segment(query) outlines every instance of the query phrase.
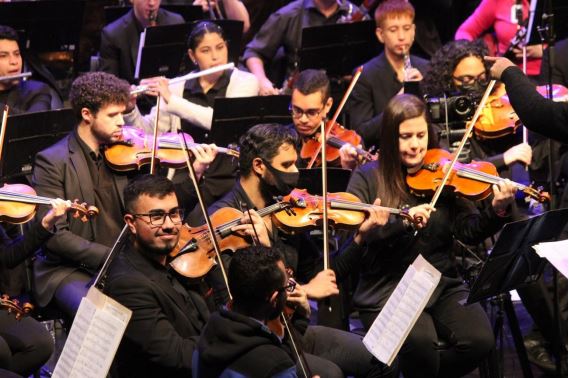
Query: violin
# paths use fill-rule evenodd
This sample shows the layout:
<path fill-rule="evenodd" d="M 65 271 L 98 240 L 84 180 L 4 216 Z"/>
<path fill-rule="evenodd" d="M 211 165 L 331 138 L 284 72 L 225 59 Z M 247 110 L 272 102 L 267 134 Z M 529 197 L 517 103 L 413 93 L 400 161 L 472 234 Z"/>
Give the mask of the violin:
<path fill-rule="evenodd" d="M 276 226 L 286 232 L 293 233 L 313 229 L 321 226 L 322 222 L 323 206 L 324 201 L 322 196 L 311 195 L 304 189 L 294 189 L 289 195 L 284 197 L 282 200 L 292 205 L 291 211 L 275 213 L 272 216 Z M 335 228 L 349 230 L 356 230 L 366 218 L 365 209 L 374 208 L 380 208 L 385 210 L 392 214 L 398 215 L 404 218 L 412 224 L 417 225 L 421 223 L 420 217 L 411 217 L 406 210 L 392 208 L 363 203 L 355 195 L 346 192 L 328 193 L 328 220 Z"/>
<path fill-rule="evenodd" d="M 123 135 L 121 140 L 107 147 L 104 152 L 105 158 L 110 167 L 117 171 L 123 171 L 138 170 L 143 165 L 151 163 L 153 148 L 152 136 L 146 134 L 138 128 L 125 126 L 122 130 Z M 158 138 L 158 147 L 155 157 L 163 166 L 178 169 L 186 167 L 186 147 L 181 145 L 179 133 L 162 133 Z M 236 147 L 231 146 L 227 148 L 217 147 L 217 151 L 237 158 L 239 157 L 239 153 Z M 185 139 L 188 146 L 187 148 L 197 145 L 189 134 L 181 133 Z"/>
<path fill-rule="evenodd" d="M 21 184 L 5 184 L 0 190 L 0 221 L 16 224 L 24 223 L 30 220 L 34 217 L 37 205 L 51 205 L 52 198 L 37 196 L 35 190 L 29 186 Z M 85 203 L 79 204 L 76 199 L 68 210 L 71 211 L 74 218 L 79 218 L 84 222 L 94 216 L 98 215 L 99 211 L 95 206 L 90 206 Z"/>
<path fill-rule="evenodd" d="M 199 278 L 206 274 L 217 264 L 215 260 L 216 256 L 208 230 L 207 225 L 203 225 L 198 227 L 191 227 L 184 223 L 180 230 L 179 241 L 169 256 L 171 259 L 170 264 L 177 273 L 189 278 Z M 245 237 L 231 231 L 233 227 L 239 225 L 243 214 L 239 210 L 227 207 L 218 210 L 210 216 L 211 222 L 214 227 L 214 231 L 221 251 L 228 250 L 235 251 L 250 246 L 252 241 L 249 237 Z M 258 214 L 262 217 L 278 212 L 289 209 L 291 204 L 280 200 L 279 202 L 259 210 Z"/>
<path fill-rule="evenodd" d="M 556 84 L 552 84 L 552 97 L 553 101 L 558 102 L 568 102 L 568 89 L 562 85 Z M 548 85 L 543 85 L 541 86 L 537 86 L 536 89 L 543 97 L 548 98 Z"/>
<path fill-rule="evenodd" d="M 376 160 L 377 157 L 370 152 L 356 146 L 361 145 L 362 139 L 355 131 L 346 129 L 337 122 L 333 123 L 328 120 L 326 127 L 328 137 L 326 141 L 328 148 L 326 148 L 326 160 L 331 163 L 339 162 L 340 156 L 340 149 L 343 145 L 348 144 L 352 146 L 356 151 L 362 162 Z M 301 149 L 300 155 L 302 159 L 311 159 L 319 150 L 321 138 L 321 134 L 318 132 L 304 142 Z M 321 165 L 321 157 L 316 157 L 316 165 Z"/>
<path fill-rule="evenodd" d="M 474 132 L 480 139 L 491 139 L 503 137 L 507 135 L 514 134 L 521 123 L 510 102 L 505 90 L 505 86 L 502 84 L 497 86 L 495 91 L 489 96 L 486 104 L 482 110 L 480 116 L 474 126 Z"/>
<path fill-rule="evenodd" d="M 10 299 L 9 295 L 3 294 L 0 297 L 0 308 L 14 314 L 16 319 L 19 320 L 23 317 L 27 315 L 34 309 L 32 303 L 24 302 L 21 306 L 19 300 L 15 299 Z"/>
<path fill-rule="evenodd" d="M 454 188 L 455 193 L 472 200 L 481 200 L 487 198 L 492 192 L 492 185 L 497 184 L 502 180 L 498 175 L 496 167 L 492 163 L 483 161 L 473 161 L 468 164 L 455 163 L 452 171 L 446 184 L 450 187 Z M 440 182 L 445 174 L 446 170 L 445 166 L 452 160 L 453 156 L 447 151 L 440 149 L 432 149 L 427 151 L 422 167 L 419 171 L 408 175 L 406 180 L 408 185 L 413 193 L 420 196 L 431 195 L 438 187 Z M 529 196 L 542 203 L 550 200 L 550 196 L 540 188 L 536 189 L 519 183 L 514 182 L 515 187 Z"/>

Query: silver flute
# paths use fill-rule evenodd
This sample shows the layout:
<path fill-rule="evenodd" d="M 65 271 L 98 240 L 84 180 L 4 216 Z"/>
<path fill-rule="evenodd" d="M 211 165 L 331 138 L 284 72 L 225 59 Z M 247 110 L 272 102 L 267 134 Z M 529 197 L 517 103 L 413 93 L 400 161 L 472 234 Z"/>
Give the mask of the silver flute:
<path fill-rule="evenodd" d="M 230 63 L 218 66 L 197 72 L 188 74 L 183 76 L 171 79 L 168 82 L 169 85 L 184 81 L 189 80 L 221 71 L 232 69 L 235 67 L 234 63 Z M 141 93 L 146 91 L 149 89 L 148 85 L 141 85 L 134 88 L 130 93 L 131 95 Z"/>
<path fill-rule="evenodd" d="M 9 81 L 17 79 L 24 79 L 29 77 L 32 76 L 32 72 L 22 72 L 24 73 L 10 75 L 4 76 L 0 76 L 0 81 Z"/>

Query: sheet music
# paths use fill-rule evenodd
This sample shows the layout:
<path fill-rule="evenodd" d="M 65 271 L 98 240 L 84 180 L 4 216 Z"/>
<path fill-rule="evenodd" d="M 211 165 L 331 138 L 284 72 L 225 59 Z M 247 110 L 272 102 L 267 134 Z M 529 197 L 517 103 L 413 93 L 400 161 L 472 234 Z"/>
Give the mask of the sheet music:
<path fill-rule="evenodd" d="M 569 244 L 567 239 L 559 241 L 551 242 L 545 242 L 539 243 L 533 246 L 533 248 L 540 257 L 545 258 L 561 273 L 566 277 L 568 277 L 569 266 L 568 268 L 569 260 Z"/>
<path fill-rule="evenodd" d="M 68 378 L 105 378 L 107 374 L 132 313 L 130 310 L 105 295 L 95 288 L 91 288 L 87 296 L 82 299 L 81 303 L 62 353 L 59 359 L 53 374 L 54 378 L 63 377 Z"/>
<path fill-rule="evenodd" d="M 388 365 L 392 363 L 421 312 L 422 312 L 440 280 L 441 274 L 420 255 L 407 270 L 363 340 L 364 346 L 380 361 Z"/>
<path fill-rule="evenodd" d="M 135 79 L 139 79 L 142 51 L 143 48 L 145 44 L 146 31 L 146 27 L 141 33 L 140 35 L 139 44 L 136 63 L 134 77 Z"/>

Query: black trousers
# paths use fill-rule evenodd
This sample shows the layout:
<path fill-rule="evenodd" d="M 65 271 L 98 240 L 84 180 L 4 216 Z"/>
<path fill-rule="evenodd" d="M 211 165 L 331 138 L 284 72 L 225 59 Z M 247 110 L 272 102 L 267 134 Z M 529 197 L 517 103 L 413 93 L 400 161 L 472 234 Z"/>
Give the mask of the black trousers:
<path fill-rule="evenodd" d="M 20 320 L 16 320 L 14 315 L 0 309 L 0 370 L 5 369 L 26 377 L 41 367 L 50 357 L 54 348 L 53 340 L 50 334 L 44 326 L 33 318 L 25 317 Z"/>
<path fill-rule="evenodd" d="M 468 289 L 462 284 L 452 284 L 445 287 L 433 304 L 422 312 L 399 352 L 399 365 L 406 378 L 419 377 L 423 378 L 434 377 L 460 377 L 475 369 L 482 359 L 487 356 L 494 345 L 494 335 L 487 316 L 479 304 L 464 306 L 460 303 L 468 296 Z M 365 328 L 369 329 L 379 312 L 366 312 L 360 311 L 360 318 Z M 450 345 L 442 350 L 437 349 L 439 339 L 443 339 Z"/>

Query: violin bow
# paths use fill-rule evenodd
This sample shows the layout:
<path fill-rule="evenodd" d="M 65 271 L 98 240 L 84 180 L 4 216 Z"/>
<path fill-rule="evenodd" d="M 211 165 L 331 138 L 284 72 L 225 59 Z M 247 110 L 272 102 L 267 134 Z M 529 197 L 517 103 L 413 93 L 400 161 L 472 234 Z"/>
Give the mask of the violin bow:
<path fill-rule="evenodd" d="M 186 152 L 185 156 L 186 162 L 189 172 L 189 174 L 195 189 L 200 208 L 205 219 L 209 235 L 217 257 L 221 271 L 228 293 L 230 300 L 233 299 L 229 286 L 227 273 L 221 257 L 221 253 L 215 231 L 205 205 L 202 193 L 198 183 L 194 168 L 190 161 L 190 151 L 186 142 L 185 138 L 181 132 L 181 130 L 178 130 L 178 136 L 182 147 L 183 145 Z"/>
<path fill-rule="evenodd" d="M 347 89 L 336 110 L 330 123 L 331 126 L 326 129 L 325 131 L 321 131 L 321 138 L 326 141 L 328 138 L 333 125 L 336 123 L 338 117 L 346 103 L 348 98 L 356 84 L 363 70 L 363 66 L 359 66 L 356 70 L 348 88 Z M 316 160 L 321 149 L 325 149 L 326 143 L 321 144 L 315 152 L 308 164 L 307 169 L 312 168 Z"/>
<path fill-rule="evenodd" d="M 2 117 L 0 132 L 0 160 L 1 160 L 3 156 L 2 154 L 4 142 L 6 127 L 7 123 L 7 119 L 9 111 L 9 106 L 6 104 L 4 107 Z"/>
<path fill-rule="evenodd" d="M 493 89 L 496 82 L 496 80 L 491 80 L 488 85 L 477 109 L 473 117 L 468 125 L 461 141 L 458 147 L 453 154 L 453 158 L 451 162 L 448 166 L 444 176 L 436 190 L 431 200 L 430 205 L 434 208 L 442 191 L 447 183 L 460 154 L 472 132 L 475 124 L 480 116 L 484 108 L 489 96 Z"/>
<path fill-rule="evenodd" d="M 311 378 L 313 375 L 309 367 L 305 356 L 303 350 L 296 344 L 298 343 L 293 333 L 293 328 L 289 326 L 288 320 L 284 312 L 281 312 L 280 316 L 283 322 L 285 328 L 290 338 L 293 349 L 295 354 L 297 358 L 298 363 L 303 373 L 305 378 Z M 253 243 L 256 246 L 260 244 L 258 234 L 250 212 L 250 209 L 247 204 L 248 203 L 242 202 L 240 207 L 244 207 L 251 223 L 254 232 Z"/>
<path fill-rule="evenodd" d="M 158 148 L 158 131 L 159 119 L 161 96 L 158 92 L 156 107 L 156 116 L 154 122 L 153 139 L 151 159 L 150 166 L 150 174 L 153 175 L 155 171 L 156 160 L 156 156 Z"/>

